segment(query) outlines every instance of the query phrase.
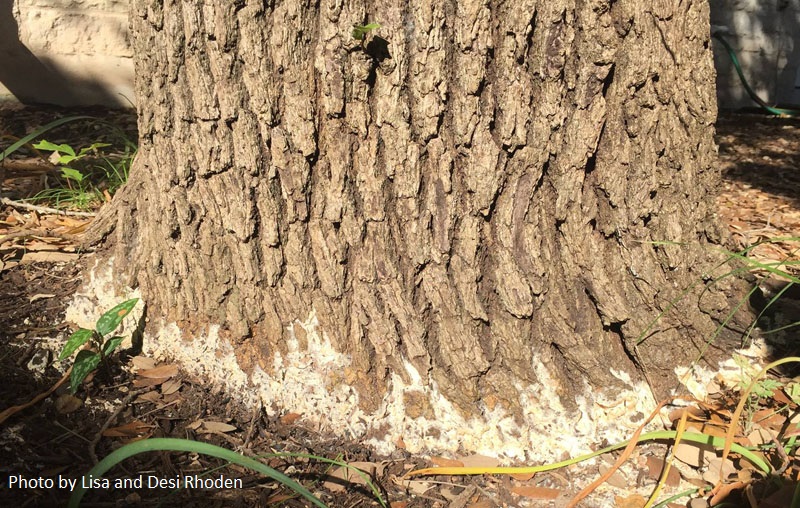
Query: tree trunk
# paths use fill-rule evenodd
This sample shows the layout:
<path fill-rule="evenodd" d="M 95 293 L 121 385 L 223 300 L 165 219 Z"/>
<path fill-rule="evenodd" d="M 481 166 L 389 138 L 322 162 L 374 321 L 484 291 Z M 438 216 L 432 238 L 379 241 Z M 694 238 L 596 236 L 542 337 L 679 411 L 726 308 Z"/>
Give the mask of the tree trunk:
<path fill-rule="evenodd" d="M 390 441 L 402 436 L 408 448 L 486 448 L 513 454 L 514 445 L 530 451 L 542 434 L 583 435 L 622 425 L 608 404 L 643 410 L 677 383 L 673 367 L 696 360 L 726 303 L 718 292 L 686 299 L 677 313 L 669 305 L 718 258 L 706 246 L 721 241 L 712 199 L 718 182 L 713 134 L 716 111 L 707 1 L 600 0 L 309 2 L 303 0 L 214 2 L 133 0 L 132 12 L 141 146 L 128 184 L 94 229 L 114 247 L 114 267 L 148 302 L 152 346 L 192 362 L 189 367 L 240 387 L 240 397 L 258 397 L 275 411 L 287 409 L 330 424 L 331 430 Z M 362 43 L 351 36 L 352 24 L 381 23 Z"/>

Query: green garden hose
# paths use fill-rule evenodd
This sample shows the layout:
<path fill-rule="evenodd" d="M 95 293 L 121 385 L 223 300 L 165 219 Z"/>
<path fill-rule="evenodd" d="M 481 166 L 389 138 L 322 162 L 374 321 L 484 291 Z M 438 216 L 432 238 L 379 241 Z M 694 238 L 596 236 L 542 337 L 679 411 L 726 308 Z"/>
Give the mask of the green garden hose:
<path fill-rule="evenodd" d="M 722 36 L 719 32 L 715 32 L 711 35 L 716 39 L 724 46 L 728 53 L 739 77 L 742 84 L 750 98 L 762 108 L 771 114 L 783 116 L 800 116 L 800 111 L 791 109 L 777 108 L 767 105 L 752 89 L 748 83 L 744 75 L 739 61 L 732 47 Z"/>

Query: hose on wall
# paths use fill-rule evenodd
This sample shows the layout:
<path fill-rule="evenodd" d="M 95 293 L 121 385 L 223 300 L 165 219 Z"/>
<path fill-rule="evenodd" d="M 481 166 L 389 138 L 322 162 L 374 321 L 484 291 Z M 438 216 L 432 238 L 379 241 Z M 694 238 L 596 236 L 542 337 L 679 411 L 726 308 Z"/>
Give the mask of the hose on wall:
<path fill-rule="evenodd" d="M 774 115 L 795 117 L 800 115 L 800 111 L 798 110 L 772 107 L 765 103 L 751 88 L 744 75 L 739 61 L 733 48 L 722 35 L 720 30 L 716 30 L 712 33 L 712 37 L 718 40 L 724 47 L 727 51 L 742 84 L 750 98 L 763 109 L 769 113 Z"/>

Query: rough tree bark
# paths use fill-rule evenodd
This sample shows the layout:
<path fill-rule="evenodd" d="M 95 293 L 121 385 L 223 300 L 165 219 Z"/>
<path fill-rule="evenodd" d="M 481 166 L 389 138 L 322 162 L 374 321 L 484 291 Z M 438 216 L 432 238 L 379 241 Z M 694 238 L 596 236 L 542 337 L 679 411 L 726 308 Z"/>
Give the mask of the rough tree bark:
<path fill-rule="evenodd" d="M 404 439 L 407 446 L 480 448 L 492 443 L 535 443 L 528 434 L 557 432 L 560 424 L 594 432 L 597 402 L 628 389 L 627 409 L 644 408 L 642 385 L 648 380 L 659 397 L 676 383 L 673 366 L 696 359 L 726 299 L 712 292 L 664 316 L 638 347 L 636 342 L 651 320 L 701 275 L 713 256 L 705 244 L 721 241 L 712 199 L 718 182 L 713 134 L 716 111 L 707 1 L 570 0 L 346 1 L 309 2 L 305 0 L 212 2 L 133 0 L 132 12 L 141 146 L 129 183 L 94 229 L 113 249 L 115 268 L 148 301 L 151 341 L 162 345 L 175 325 L 186 340 L 170 347 L 176 356 L 202 342 L 205 353 L 192 366 L 217 379 L 247 378 L 240 388 L 270 404 L 330 422 L 334 430 Z M 353 23 L 380 22 L 381 26 L 363 45 L 351 37 Z M 468 420 L 457 439 L 445 434 Z M 684 247 L 652 243 L 660 241 L 687 242 Z M 233 363 L 211 363 L 225 354 Z"/>

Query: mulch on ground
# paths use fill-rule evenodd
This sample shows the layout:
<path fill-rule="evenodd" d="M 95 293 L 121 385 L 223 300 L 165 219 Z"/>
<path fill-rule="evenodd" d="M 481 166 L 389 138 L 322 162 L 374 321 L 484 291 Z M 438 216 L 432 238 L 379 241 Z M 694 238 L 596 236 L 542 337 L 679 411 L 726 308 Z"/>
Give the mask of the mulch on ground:
<path fill-rule="evenodd" d="M 411 468 L 430 466 L 430 461 L 399 450 L 391 457 L 377 456 L 365 446 L 320 434 L 298 414 L 269 417 L 261 407 L 240 407 L 227 395 L 183 374 L 176 365 L 158 364 L 142 356 L 124 355 L 107 370 L 98 371 L 73 398 L 62 385 L 54 394 L 0 424 L 0 483 L 10 475 L 50 478 L 82 475 L 97 461 L 129 440 L 145 437 L 178 437 L 205 441 L 252 456 L 272 454 L 266 463 L 300 481 L 331 507 L 379 506 L 367 487 L 343 480 L 338 468 L 312 460 L 276 456 L 283 453 L 312 454 L 372 468 L 382 494 L 394 508 L 429 507 L 563 506 L 565 501 L 609 465 L 603 461 L 587 469 L 565 469 L 528 478 L 492 477 L 448 477 L 411 484 L 399 480 Z M 73 238 L 80 235 L 92 217 L 66 217 L 7 205 L 0 205 L 0 410 L 28 402 L 54 385 L 63 374 L 51 365 L 72 328 L 63 322 L 66 305 L 81 282 L 81 274 L 88 255 L 78 252 Z M 729 228 L 735 245 L 741 249 L 771 238 L 800 236 L 800 121 L 752 116 L 724 116 L 717 126 L 724 183 L 719 202 L 719 214 Z M 226 477 L 242 479 L 242 490 L 147 489 L 114 491 L 99 489 L 88 496 L 85 506 L 309 506 L 285 488 L 236 465 L 223 468 Z M 150 475 L 162 478 L 207 472 L 226 466 L 222 461 L 195 454 L 158 452 L 135 457 L 115 469 L 111 477 Z M 135 115 L 122 111 L 0 107 L 0 133 L 19 137 L 57 117 L 78 114 L 101 115 L 135 136 Z M 30 152 L 7 167 L 2 182 L 2 196 L 16 200 L 29 197 L 42 188 L 54 169 L 46 164 L 32 163 Z M 69 492 L 62 489 L 7 489 L 4 483 L 0 493 L 1 506 L 65 506 Z M 660 453 L 656 447 L 641 447 L 632 467 L 613 477 L 618 487 L 655 484 L 652 463 Z M 750 253 L 762 262 L 797 259 L 800 242 L 792 239 L 760 245 Z M 48 134 L 48 140 L 80 146 L 96 141 L 97 129 L 66 127 Z M 618 498 L 618 506 L 634 506 L 638 499 Z M 796 460 L 788 468 L 797 473 Z M 762 500 L 773 494 L 761 491 Z M 560 499 L 548 500 L 555 493 Z"/>

